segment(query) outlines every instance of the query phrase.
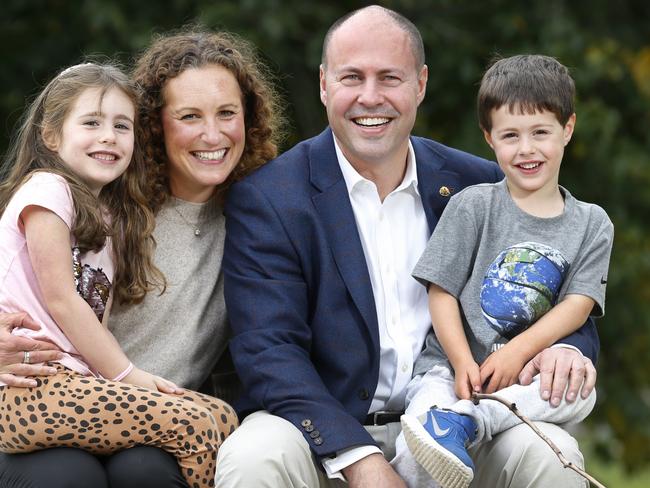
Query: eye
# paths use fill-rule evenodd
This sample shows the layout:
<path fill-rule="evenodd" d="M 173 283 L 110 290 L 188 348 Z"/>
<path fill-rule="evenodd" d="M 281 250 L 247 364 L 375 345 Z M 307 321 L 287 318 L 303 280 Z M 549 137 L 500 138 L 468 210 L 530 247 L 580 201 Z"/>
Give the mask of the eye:
<path fill-rule="evenodd" d="M 128 131 L 131 129 L 129 125 L 125 123 L 121 122 L 114 124 L 114 127 L 119 130 Z"/>
<path fill-rule="evenodd" d="M 507 132 L 502 134 L 501 139 L 506 140 L 511 140 L 517 137 L 517 134 L 514 132 Z"/>
<path fill-rule="evenodd" d="M 534 131 L 534 135 L 547 135 L 551 132 L 549 130 L 545 129 L 538 129 Z"/>
<path fill-rule="evenodd" d="M 83 122 L 83 126 L 84 125 L 92 127 L 96 127 L 100 125 L 99 121 L 95 119 L 91 119 Z"/>
<path fill-rule="evenodd" d="M 392 86 L 399 84 L 401 82 L 401 78 L 397 76 L 393 75 L 386 75 L 382 77 L 382 81 L 386 84 Z"/>
<path fill-rule="evenodd" d="M 231 118 L 237 114 L 237 112 L 228 109 L 224 109 L 217 112 L 217 115 L 222 118 Z"/>
<path fill-rule="evenodd" d="M 181 120 L 192 120 L 198 118 L 198 115 L 193 113 L 189 113 L 191 114 L 186 114 L 181 116 L 180 119 Z"/>

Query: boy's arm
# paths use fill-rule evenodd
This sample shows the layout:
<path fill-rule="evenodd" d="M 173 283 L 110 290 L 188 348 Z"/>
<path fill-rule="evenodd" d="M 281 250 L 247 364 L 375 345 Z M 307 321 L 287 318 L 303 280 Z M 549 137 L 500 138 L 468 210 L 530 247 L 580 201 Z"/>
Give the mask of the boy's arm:
<path fill-rule="evenodd" d="M 572 333 L 582 326 L 594 307 L 594 300 L 584 295 L 574 294 L 569 294 L 529 328 L 512 339 L 498 351 L 489 356 L 481 366 L 481 378 L 482 382 L 489 380 L 486 390 L 489 393 L 506 387 L 516 382 L 525 364 L 543 350 L 554 344 L 558 340 Z"/>
<path fill-rule="evenodd" d="M 480 391 L 481 385 L 478 367 L 473 357 L 466 337 L 463 328 L 459 305 L 457 299 L 439 286 L 432 283 L 429 286 L 429 307 L 434 331 L 454 370 L 455 375 L 456 393 L 459 398 L 469 399 L 472 391 Z"/>

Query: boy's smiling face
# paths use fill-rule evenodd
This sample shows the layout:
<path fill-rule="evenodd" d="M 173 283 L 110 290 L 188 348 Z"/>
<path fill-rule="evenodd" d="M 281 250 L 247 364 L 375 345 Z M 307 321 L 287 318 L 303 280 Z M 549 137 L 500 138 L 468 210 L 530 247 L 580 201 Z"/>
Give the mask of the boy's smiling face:
<path fill-rule="evenodd" d="M 565 147 L 571 138 L 575 124 L 576 117 L 573 113 L 563 128 L 553 112 L 546 110 L 533 113 L 524 113 L 517 107 L 511 108 L 505 105 L 491 111 L 492 129 L 488 132 L 484 131 L 485 139 L 495 152 L 496 158 L 506 176 L 510 193 L 516 198 L 523 198 L 541 190 L 543 193 L 554 192 L 558 184 L 559 171 Z"/>

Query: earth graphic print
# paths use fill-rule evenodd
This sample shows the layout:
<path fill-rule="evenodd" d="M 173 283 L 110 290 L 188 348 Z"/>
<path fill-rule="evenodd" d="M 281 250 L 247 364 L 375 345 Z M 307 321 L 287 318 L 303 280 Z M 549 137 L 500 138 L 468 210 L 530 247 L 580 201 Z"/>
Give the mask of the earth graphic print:
<path fill-rule="evenodd" d="M 480 299 L 483 315 L 491 327 L 508 340 L 527 329 L 555 305 L 560 288 L 569 268 L 569 264 L 560 252 L 546 245 L 533 242 L 523 242 L 512 246 L 502 251 L 488 268 L 481 289 Z"/>

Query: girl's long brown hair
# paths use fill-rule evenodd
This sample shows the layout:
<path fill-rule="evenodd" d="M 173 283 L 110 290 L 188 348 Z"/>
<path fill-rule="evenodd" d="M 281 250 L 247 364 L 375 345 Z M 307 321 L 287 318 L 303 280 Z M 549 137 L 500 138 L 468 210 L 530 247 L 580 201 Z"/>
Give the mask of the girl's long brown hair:
<path fill-rule="evenodd" d="M 67 69 L 58 74 L 33 101 L 23 116 L 20 127 L 14 137 L 0 173 L 0 215 L 4 211 L 13 194 L 34 172 L 45 171 L 61 175 L 69 184 L 75 211 L 75 217 L 72 231 L 81 252 L 102 250 L 108 236 L 112 237 L 115 274 L 113 282 L 114 298 L 123 303 L 136 303 L 142 300 L 147 292 L 158 286 L 164 287 L 164 277 L 152 262 L 154 217 L 145 197 L 150 192 L 140 145 L 136 142 L 131 162 L 128 168 L 119 178 L 103 187 L 97 199 L 82 180 L 66 166 L 57 153 L 49 149 L 43 137 L 44 131 L 60 139 L 64 121 L 78 97 L 87 89 L 101 88 L 102 97 L 109 89 L 120 89 L 137 106 L 138 93 L 135 86 L 121 70 L 115 66 L 95 63 L 84 63 Z M 111 222 L 105 222 L 102 211 L 108 211 Z"/>

